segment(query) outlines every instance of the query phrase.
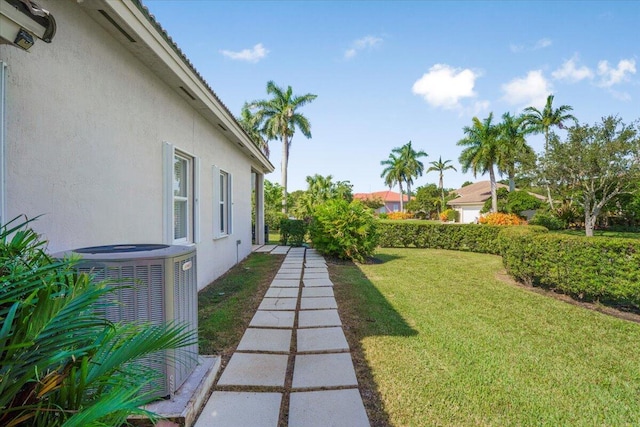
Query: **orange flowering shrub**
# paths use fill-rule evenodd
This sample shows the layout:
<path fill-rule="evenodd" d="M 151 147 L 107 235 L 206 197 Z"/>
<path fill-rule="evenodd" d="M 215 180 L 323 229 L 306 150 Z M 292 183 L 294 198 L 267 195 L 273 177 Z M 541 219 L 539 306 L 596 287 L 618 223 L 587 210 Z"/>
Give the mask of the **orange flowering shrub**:
<path fill-rule="evenodd" d="M 413 215 L 409 213 L 403 212 L 392 212 L 387 214 L 387 219 L 392 220 L 402 220 L 409 219 L 413 218 Z"/>
<path fill-rule="evenodd" d="M 522 219 L 518 216 L 514 214 L 509 214 L 498 212 L 494 213 L 489 213 L 485 215 L 480 217 L 478 221 L 480 224 L 497 225 L 525 225 L 526 221 Z"/>

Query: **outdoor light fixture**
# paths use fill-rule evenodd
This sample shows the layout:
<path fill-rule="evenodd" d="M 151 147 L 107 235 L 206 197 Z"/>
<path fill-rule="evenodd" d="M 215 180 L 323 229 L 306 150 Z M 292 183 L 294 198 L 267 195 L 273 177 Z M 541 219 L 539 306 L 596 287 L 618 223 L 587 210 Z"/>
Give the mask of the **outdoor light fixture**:
<path fill-rule="evenodd" d="M 33 47 L 34 41 L 33 36 L 23 29 L 20 29 L 14 42 L 14 43 L 20 47 L 25 50 L 28 50 L 32 45 Z"/>

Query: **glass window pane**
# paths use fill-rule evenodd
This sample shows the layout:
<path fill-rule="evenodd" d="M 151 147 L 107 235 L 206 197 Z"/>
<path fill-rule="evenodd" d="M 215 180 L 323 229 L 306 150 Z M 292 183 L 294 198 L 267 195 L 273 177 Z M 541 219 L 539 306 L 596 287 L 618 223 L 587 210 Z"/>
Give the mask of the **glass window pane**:
<path fill-rule="evenodd" d="M 187 210 L 188 208 L 188 203 L 186 200 L 180 201 L 175 200 L 174 203 L 174 239 L 182 239 L 187 238 L 188 223 L 187 225 L 188 214 Z"/>
<path fill-rule="evenodd" d="M 188 160 L 180 156 L 176 155 L 174 158 L 174 177 L 173 190 L 175 196 L 187 197 L 188 179 Z"/>

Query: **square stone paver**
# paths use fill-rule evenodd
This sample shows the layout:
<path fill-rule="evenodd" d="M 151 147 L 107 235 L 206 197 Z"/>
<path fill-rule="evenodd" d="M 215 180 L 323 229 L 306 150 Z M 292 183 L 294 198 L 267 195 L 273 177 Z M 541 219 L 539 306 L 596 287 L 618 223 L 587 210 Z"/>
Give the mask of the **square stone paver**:
<path fill-rule="evenodd" d="M 323 273 L 307 273 L 306 270 L 303 276 L 303 279 L 324 279 L 329 280 L 329 275 L 327 272 Z M 275 277 L 278 278 L 278 276 Z"/>
<path fill-rule="evenodd" d="M 308 310 L 299 312 L 298 323 L 299 328 L 319 327 L 336 326 L 341 326 L 341 321 L 337 310 L 333 309 L 334 310 Z"/>
<path fill-rule="evenodd" d="M 271 284 L 270 286 L 273 287 L 299 287 L 300 285 L 300 280 L 298 279 L 274 279 Z"/>
<path fill-rule="evenodd" d="M 284 386 L 286 369 L 289 355 L 234 353 L 217 383 L 219 385 L 271 386 Z"/>
<path fill-rule="evenodd" d="M 328 286 L 332 288 L 333 284 L 330 279 L 310 279 L 306 278 L 302 280 L 305 287 L 323 287 Z"/>
<path fill-rule="evenodd" d="M 291 329 L 269 329 L 247 328 L 237 348 L 237 351 L 258 351 L 281 352 L 289 352 L 290 348 L 292 331 Z"/>
<path fill-rule="evenodd" d="M 297 279 L 299 280 L 301 275 L 299 271 L 298 273 L 277 273 L 275 277 L 274 278 L 275 280 L 282 279 Z"/>
<path fill-rule="evenodd" d="M 257 252 L 270 252 L 277 247 L 275 246 L 277 245 L 264 245 L 254 251 Z"/>
<path fill-rule="evenodd" d="M 331 353 L 324 354 L 297 355 L 295 361 L 292 388 L 299 388 L 330 387 L 347 386 L 357 386 L 357 381 L 353 364 L 350 353 Z"/>
<path fill-rule="evenodd" d="M 328 268 L 325 266 L 323 267 L 305 267 L 305 272 L 309 273 L 328 272 Z"/>
<path fill-rule="evenodd" d="M 282 397 L 282 393 L 232 392 L 214 391 L 205 406 L 194 427 L 234 427 L 241 426 L 264 427 L 276 427 L 278 424 L 280 408 Z"/>
<path fill-rule="evenodd" d="M 303 392 L 292 392 L 290 398 L 289 418 L 288 427 L 325 427 L 330 426 L 371 427 L 358 389 L 347 389 L 345 390 L 334 390 Z"/>
<path fill-rule="evenodd" d="M 326 263 L 322 262 L 308 262 L 308 261 L 304 263 L 305 268 L 327 268 L 327 267 Z"/>
<path fill-rule="evenodd" d="M 295 310 L 297 303 L 297 298 L 264 298 L 260 305 L 258 309 L 261 310 Z"/>
<path fill-rule="evenodd" d="M 293 328 L 295 313 L 294 311 L 275 311 L 257 310 L 249 326 L 252 327 L 263 327 L 286 328 Z"/>
<path fill-rule="evenodd" d="M 333 287 L 308 287 L 302 289 L 302 298 L 313 297 L 334 297 Z"/>
<path fill-rule="evenodd" d="M 301 298 L 300 310 L 326 309 L 336 309 L 337 305 L 336 301 L 334 297 L 316 297 L 312 298 Z"/>
<path fill-rule="evenodd" d="M 341 327 L 329 327 L 325 328 L 299 329 L 297 331 L 297 351 L 301 352 L 338 351 L 343 350 L 349 350 L 349 347 Z"/>
<path fill-rule="evenodd" d="M 285 267 L 281 267 L 277 273 L 278 274 L 295 274 L 299 276 L 300 275 L 302 271 L 302 267 L 291 267 L 287 266 Z"/>
<path fill-rule="evenodd" d="M 265 297 L 272 298 L 297 298 L 299 291 L 298 287 L 283 288 L 279 287 L 271 287 L 265 292 Z"/>
<path fill-rule="evenodd" d="M 291 247 L 285 246 L 278 246 L 272 250 L 271 253 L 274 254 L 287 254 L 290 248 Z"/>

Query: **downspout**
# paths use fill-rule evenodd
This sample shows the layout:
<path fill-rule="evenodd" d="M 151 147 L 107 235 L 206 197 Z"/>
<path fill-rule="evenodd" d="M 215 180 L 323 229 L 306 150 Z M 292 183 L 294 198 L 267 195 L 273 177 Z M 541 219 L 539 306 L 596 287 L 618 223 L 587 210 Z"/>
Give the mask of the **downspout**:
<path fill-rule="evenodd" d="M 6 130 L 6 79 L 7 63 L 0 61 L 0 224 L 3 225 L 7 222 L 5 210 L 6 186 L 6 162 L 5 158 Z"/>

